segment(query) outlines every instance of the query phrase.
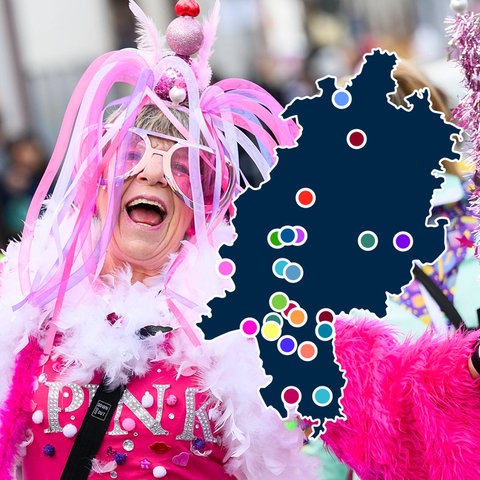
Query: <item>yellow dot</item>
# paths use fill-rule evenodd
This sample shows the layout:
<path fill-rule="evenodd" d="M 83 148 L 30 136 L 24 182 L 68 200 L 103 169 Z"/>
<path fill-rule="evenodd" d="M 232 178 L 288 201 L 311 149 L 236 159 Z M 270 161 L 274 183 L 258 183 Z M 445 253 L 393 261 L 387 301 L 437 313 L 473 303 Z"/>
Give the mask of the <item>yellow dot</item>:
<path fill-rule="evenodd" d="M 281 328 L 279 324 L 275 322 L 271 321 L 270 321 L 263 324 L 261 330 L 262 335 L 266 341 L 274 341 L 278 339 L 280 337 L 281 333 Z"/>

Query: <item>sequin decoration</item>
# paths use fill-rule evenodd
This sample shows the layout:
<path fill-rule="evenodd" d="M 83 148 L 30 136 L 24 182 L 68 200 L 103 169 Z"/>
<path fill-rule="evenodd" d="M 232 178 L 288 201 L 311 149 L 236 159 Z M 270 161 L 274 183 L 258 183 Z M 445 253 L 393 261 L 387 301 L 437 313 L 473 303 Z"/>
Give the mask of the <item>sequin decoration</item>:
<path fill-rule="evenodd" d="M 145 393 L 142 397 L 141 402 L 143 407 L 148 408 L 152 407 L 154 402 L 154 398 L 153 397 L 149 392 L 145 392 Z"/>
<path fill-rule="evenodd" d="M 123 449 L 128 452 L 132 451 L 134 448 L 134 442 L 130 439 L 128 439 L 123 442 Z"/>
<path fill-rule="evenodd" d="M 167 474 L 167 470 L 162 466 L 158 466 L 154 467 L 152 472 L 155 479 L 156 478 L 162 478 L 166 476 Z"/>
<path fill-rule="evenodd" d="M 177 455 L 172 458 L 172 463 L 173 463 L 178 466 L 185 467 L 187 466 L 189 459 L 189 454 L 186 452 L 181 452 L 181 453 Z"/>
<path fill-rule="evenodd" d="M 36 410 L 32 415 L 32 420 L 34 424 L 40 424 L 42 423 L 44 419 L 44 415 L 42 410 Z"/>
<path fill-rule="evenodd" d="M 55 455 L 55 448 L 54 446 L 50 444 L 46 444 L 43 448 L 43 452 L 45 456 L 52 457 Z"/>
<path fill-rule="evenodd" d="M 203 438 L 196 437 L 192 442 L 192 447 L 196 450 L 200 450 L 204 449 L 206 444 Z"/>
<path fill-rule="evenodd" d="M 199 389 L 190 387 L 186 389 L 185 395 L 186 399 L 186 415 L 184 429 L 182 433 L 175 438 L 178 440 L 184 440 L 191 441 L 196 437 L 193 435 L 195 415 L 198 419 L 203 431 L 204 437 L 206 441 L 215 442 L 215 439 L 211 431 L 210 424 L 206 410 L 210 402 L 206 402 L 195 412 L 195 396 Z"/>
<path fill-rule="evenodd" d="M 172 448 L 168 445 L 162 442 L 156 442 L 152 444 L 149 447 L 154 453 L 161 454 L 165 453 L 171 449 Z"/>
<path fill-rule="evenodd" d="M 144 459 L 140 461 L 140 467 L 143 469 L 147 470 L 151 468 L 151 462 L 146 458 L 144 458 Z"/>
<path fill-rule="evenodd" d="M 127 418 L 122 421 L 122 428 L 129 432 L 133 431 L 135 429 L 136 425 L 135 421 L 131 418 Z"/>
<path fill-rule="evenodd" d="M 115 462 L 118 464 L 116 465 L 122 465 L 126 462 L 127 458 L 127 454 L 123 453 L 115 453 L 113 457 Z"/>
<path fill-rule="evenodd" d="M 68 438 L 72 438 L 77 434 L 78 430 L 76 426 L 72 424 L 68 424 L 64 426 L 62 430 L 64 436 Z"/>

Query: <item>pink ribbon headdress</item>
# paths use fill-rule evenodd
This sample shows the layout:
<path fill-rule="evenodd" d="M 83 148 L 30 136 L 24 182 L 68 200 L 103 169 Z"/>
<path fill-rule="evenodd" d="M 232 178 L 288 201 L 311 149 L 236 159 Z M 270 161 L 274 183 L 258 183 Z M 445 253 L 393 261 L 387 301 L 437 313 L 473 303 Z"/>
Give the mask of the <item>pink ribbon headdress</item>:
<path fill-rule="evenodd" d="M 175 7 L 178 17 L 169 24 L 164 39 L 159 34 L 155 26 L 134 1 L 130 0 L 130 9 L 136 17 L 139 33 L 138 48 L 129 48 L 104 54 L 93 62 L 81 78 L 71 98 L 50 163 L 34 197 L 26 219 L 21 246 L 19 271 L 24 301 L 37 306 L 45 305 L 56 298 L 58 312 L 65 292 L 87 277 L 95 279 L 99 272 L 117 219 L 122 182 L 107 182 L 109 205 L 106 223 L 97 239 L 91 232 L 97 191 L 106 165 L 110 165 L 108 174 L 114 176 L 124 168 L 122 155 L 115 155 L 128 141 L 128 134 L 141 108 L 148 104 L 155 104 L 187 140 L 199 145 L 200 139 L 215 152 L 216 171 L 223 172 L 222 163 L 227 159 L 232 166 L 236 182 L 232 190 L 232 199 L 251 184 L 240 168 L 239 151 L 243 150 L 254 162 L 262 179 L 267 180 L 276 160 L 275 147 L 293 145 L 300 130 L 293 121 L 280 119 L 283 108 L 269 93 L 250 81 L 236 78 L 222 80 L 210 86 L 211 74 L 209 63 L 219 18 L 220 4 L 217 0 L 210 16 L 202 26 L 195 17 L 200 13 L 195 1 L 180 0 Z M 200 246 L 208 244 L 213 231 L 231 205 L 219 202 L 220 192 L 223 187 L 221 175 L 216 178 L 213 204 L 207 213 L 204 207 L 198 155 L 189 159 L 194 207 L 195 240 Z M 36 242 L 42 241 L 56 244 L 57 254 L 54 264 L 31 270 L 31 248 L 34 237 Z M 78 210 L 73 228 L 65 238 L 61 225 L 71 216 L 72 208 Z M 184 128 L 172 113 L 174 109 L 185 111 L 189 119 L 188 129 Z M 116 88 L 126 85 L 131 87 L 131 94 L 109 101 Z M 42 209 L 46 209 L 43 215 L 42 239 L 37 237 L 37 220 Z M 108 129 L 104 128 L 105 116 L 114 109 L 116 114 Z M 44 202 L 55 178 L 56 184 L 50 199 Z M 170 51 L 163 46 L 165 39 Z"/>
<path fill-rule="evenodd" d="M 159 34 L 154 24 L 134 1 L 130 0 L 130 8 L 137 20 L 139 34 L 138 47 L 109 52 L 94 60 L 81 78 L 71 97 L 50 162 L 34 196 L 27 216 L 20 246 L 18 271 L 23 300 L 12 307 L 15 311 L 27 304 L 50 311 L 47 340 L 43 350 L 46 356 L 50 353 L 55 336 L 57 319 L 66 293 L 85 279 L 94 282 L 100 273 L 119 212 L 123 181 L 117 181 L 124 169 L 125 156 L 117 155 L 129 142 L 129 131 L 142 108 L 149 104 L 157 106 L 189 143 L 206 145 L 214 152 L 215 172 L 219 172 L 215 178 L 212 204 L 207 212 L 204 205 L 198 153 L 188 154 L 193 202 L 195 235 L 188 240 L 201 252 L 206 248 L 212 249 L 214 232 L 230 208 L 235 197 L 251 185 L 240 164 L 240 152 L 246 153 L 254 163 L 262 180 L 267 180 L 276 160 L 276 148 L 293 146 L 300 130 L 294 121 L 280 119 L 283 108 L 272 96 L 259 86 L 247 80 L 231 78 L 211 84 L 211 70 L 209 65 L 219 17 L 220 4 L 217 0 L 209 17 L 201 24 L 196 20 L 200 9 L 194 0 L 179 0 L 175 8 L 178 16 L 167 27 L 165 38 Z M 19 444 L 28 414 L 19 412 L 28 402 L 28 395 L 19 396 L 28 389 L 36 363 L 35 348 L 29 346 L 17 355 L 14 377 L 23 378 L 22 382 L 13 381 L 6 401 L 0 412 L 2 427 L 0 434 L 0 479 L 8 478 L 13 467 L 11 452 L 6 446 Z M 165 293 L 171 308 L 193 344 L 199 342 L 190 321 L 186 320 L 184 312 L 195 308 L 195 302 L 171 288 L 174 272 L 185 268 L 182 255 L 178 255 L 166 275 Z M 106 220 L 101 227 L 94 221 L 98 188 L 107 188 L 108 206 Z M 219 200 L 225 186 L 221 171 L 228 160 L 235 180 L 226 203 Z M 174 109 L 188 114 L 188 128 L 184 128 L 173 113 Z M 33 253 L 53 248 L 56 254 L 43 256 Z M 109 168 L 107 181 L 102 184 L 106 164 Z M 105 128 L 106 117 L 110 124 Z M 129 93 L 118 96 L 127 89 Z"/>

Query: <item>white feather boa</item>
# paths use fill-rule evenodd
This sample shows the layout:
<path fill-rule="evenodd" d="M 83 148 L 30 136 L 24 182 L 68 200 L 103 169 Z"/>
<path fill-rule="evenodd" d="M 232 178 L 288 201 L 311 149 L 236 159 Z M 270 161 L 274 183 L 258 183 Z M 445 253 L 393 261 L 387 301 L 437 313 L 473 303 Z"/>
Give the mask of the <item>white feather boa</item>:
<path fill-rule="evenodd" d="M 164 336 L 160 335 L 142 340 L 137 333 L 139 329 L 147 325 L 169 326 L 178 331 L 171 339 L 172 354 L 167 359 L 179 370 L 194 365 L 201 374 L 203 389 L 210 391 L 218 401 L 219 417 L 216 421 L 217 428 L 222 430 L 226 452 L 227 470 L 241 480 L 316 479 L 314 461 L 301 452 L 303 433 L 288 431 L 276 410 L 266 407 L 260 395 L 260 389 L 269 384 L 270 379 L 263 370 L 256 341 L 244 338 L 238 330 L 209 341 L 203 340 L 199 347 L 193 347 L 169 311 L 163 288 L 165 273 L 150 280 L 147 285 L 139 283 L 131 285 L 131 271 L 127 269 L 93 287 L 87 279 L 67 293 L 58 322 L 58 332 L 63 340 L 54 348 L 54 356 L 62 359 L 65 370 L 66 381 L 84 383 L 89 381 L 96 370 L 103 369 L 113 384 L 125 382 L 130 374 L 142 376 L 149 370 L 151 362 L 167 358 L 162 345 Z M 14 313 L 11 306 L 23 298 L 19 285 L 17 267 L 19 244 L 13 241 L 8 247 L 0 279 L 0 317 L 2 332 L 0 336 L 0 402 L 4 401 L 12 380 L 15 355 L 26 343 L 31 335 L 43 341 L 45 334 L 41 327 L 51 311 L 26 305 Z M 206 303 L 215 296 L 225 296 L 225 291 L 233 289 L 233 281 L 217 276 L 216 265 L 219 259 L 218 247 L 206 252 L 198 252 L 194 243 L 186 242 L 182 253 L 185 257 L 172 278 L 169 289 L 194 304 L 196 308 L 183 310 L 194 323 L 200 321 L 200 315 L 210 313 Z M 225 226 L 218 229 L 215 244 L 229 243 L 233 238 L 233 227 Z M 114 312 L 119 318 L 113 326 L 106 318 Z M 43 258 L 50 252 L 33 252 Z"/>

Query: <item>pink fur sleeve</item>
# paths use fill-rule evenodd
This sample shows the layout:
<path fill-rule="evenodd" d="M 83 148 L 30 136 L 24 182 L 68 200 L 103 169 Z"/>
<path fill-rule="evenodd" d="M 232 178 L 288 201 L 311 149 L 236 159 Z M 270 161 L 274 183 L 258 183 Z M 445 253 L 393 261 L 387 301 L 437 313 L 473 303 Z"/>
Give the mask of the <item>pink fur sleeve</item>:
<path fill-rule="evenodd" d="M 382 322 L 370 320 L 354 321 L 344 318 L 337 321 L 335 346 L 338 360 L 345 371 L 348 380 L 341 403 L 347 420 L 328 421 L 323 439 L 339 458 L 354 469 L 362 480 L 449 479 L 478 479 L 480 469 L 478 460 L 480 431 L 480 379 L 472 380 L 468 371 L 467 363 L 479 333 L 455 333 L 446 338 L 436 338 L 426 333 L 416 341 L 396 342 L 394 332 Z"/>

